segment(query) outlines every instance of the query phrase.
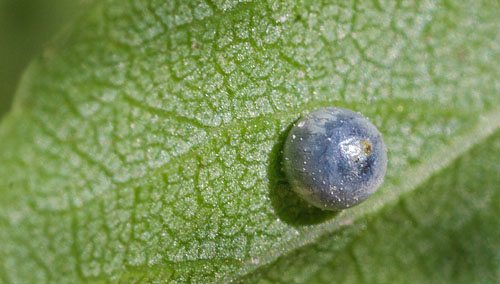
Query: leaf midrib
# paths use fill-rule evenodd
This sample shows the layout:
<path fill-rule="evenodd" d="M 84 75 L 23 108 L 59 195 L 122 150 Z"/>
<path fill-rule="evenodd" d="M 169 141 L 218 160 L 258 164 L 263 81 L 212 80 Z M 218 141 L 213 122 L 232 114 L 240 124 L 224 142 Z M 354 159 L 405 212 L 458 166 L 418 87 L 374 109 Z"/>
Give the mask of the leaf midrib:
<path fill-rule="evenodd" d="M 356 210 L 356 214 L 349 214 L 355 211 L 343 211 L 348 214 L 341 215 L 322 224 L 318 230 L 304 231 L 301 240 L 290 241 L 281 244 L 279 250 L 285 251 L 285 248 L 290 248 L 285 253 L 272 257 L 263 258 L 258 266 L 250 264 L 249 260 L 240 272 L 242 272 L 226 278 L 226 281 L 233 281 L 256 270 L 261 267 L 269 265 L 278 258 L 291 253 L 301 247 L 315 243 L 319 240 L 327 235 L 339 230 L 343 227 L 351 225 L 358 220 L 374 214 L 388 206 L 395 204 L 404 195 L 418 188 L 434 175 L 437 174 L 452 164 L 456 160 L 467 153 L 474 146 L 486 140 L 498 130 L 500 129 L 500 108 L 496 108 L 484 115 L 481 115 L 476 127 L 469 133 L 452 138 L 449 144 L 436 151 L 432 156 L 423 163 L 409 169 L 400 179 L 407 181 L 399 185 L 392 184 L 379 189 L 384 192 L 380 198 L 370 199 L 366 201 L 363 205 Z"/>

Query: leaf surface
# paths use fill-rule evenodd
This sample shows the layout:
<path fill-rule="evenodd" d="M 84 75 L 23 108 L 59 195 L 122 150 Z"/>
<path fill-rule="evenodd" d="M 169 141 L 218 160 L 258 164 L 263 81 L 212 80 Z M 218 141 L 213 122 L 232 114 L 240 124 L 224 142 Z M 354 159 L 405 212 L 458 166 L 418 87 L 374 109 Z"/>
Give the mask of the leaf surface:
<path fill-rule="evenodd" d="M 476 144 L 484 140 L 500 126 L 500 81 L 499 4 L 495 1 L 263 1 L 238 3 L 230 1 L 192 1 L 108 0 L 97 3 L 88 14 L 59 35 L 24 75 L 13 109 L 0 125 L 0 269 L 3 282 L 147 281 L 207 282 L 232 280 L 263 267 L 295 249 L 320 242 L 324 236 L 343 230 L 366 216 L 377 215 L 444 168 Z M 358 207 L 335 215 L 310 208 L 291 193 L 280 169 L 280 151 L 287 128 L 302 114 L 324 106 L 346 107 L 363 113 L 381 130 L 390 154 L 386 182 L 370 200 Z"/>

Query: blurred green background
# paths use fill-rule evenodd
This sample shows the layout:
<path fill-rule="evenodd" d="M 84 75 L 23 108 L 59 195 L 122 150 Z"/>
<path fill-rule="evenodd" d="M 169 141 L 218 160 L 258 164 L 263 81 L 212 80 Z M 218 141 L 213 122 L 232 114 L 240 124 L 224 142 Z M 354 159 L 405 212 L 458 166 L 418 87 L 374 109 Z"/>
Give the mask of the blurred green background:
<path fill-rule="evenodd" d="M 0 0 L 0 118 L 10 109 L 12 101 L 18 82 L 24 70 L 31 60 L 35 57 L 42 51 L 43 47 L 65 24 L 78 15 L 78 12 L 90 4 L 90 1 L 82 0 Z"/>

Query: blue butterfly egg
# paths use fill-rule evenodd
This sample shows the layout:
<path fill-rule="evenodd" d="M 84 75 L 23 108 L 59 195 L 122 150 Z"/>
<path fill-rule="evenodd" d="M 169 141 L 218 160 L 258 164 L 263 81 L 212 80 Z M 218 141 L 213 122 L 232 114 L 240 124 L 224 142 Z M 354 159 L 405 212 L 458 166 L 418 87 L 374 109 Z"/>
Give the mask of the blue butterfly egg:
<path fill-rule="evenodd" d="M 364 201 L 376 191 L 383 181 L 387 165 L 387 152 L 381 134 L 375 126 L 359 113 L 346 109 L 329 107 L 315 111 L 297 121 L 290 130 L 284 148 L 284 170 L 292 189 L 312 205 L 325 210 L 340 210 L 354 206 Z"/>

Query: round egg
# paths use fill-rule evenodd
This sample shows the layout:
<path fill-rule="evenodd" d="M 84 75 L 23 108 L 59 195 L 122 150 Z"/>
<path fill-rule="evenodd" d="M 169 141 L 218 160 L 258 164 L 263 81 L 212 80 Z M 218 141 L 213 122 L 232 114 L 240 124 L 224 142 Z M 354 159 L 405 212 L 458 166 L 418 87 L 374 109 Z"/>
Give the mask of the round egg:
<path fill-rule="evenodd" d="M 325 210 L 340 210 L 354 206 L 362 202 L 375 192 L 383 181 L 387 165 L 387 157 L 386 150 L 381 134 L 373 124 L 360 114 L 347 109 L 330 107 L 315 111 L 303 117 L 294 124 L 288 135 L 284 149 L 284 170 L 292 189 L 312 205 Z"/>

